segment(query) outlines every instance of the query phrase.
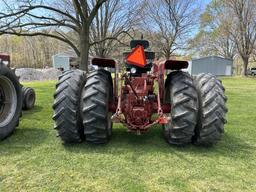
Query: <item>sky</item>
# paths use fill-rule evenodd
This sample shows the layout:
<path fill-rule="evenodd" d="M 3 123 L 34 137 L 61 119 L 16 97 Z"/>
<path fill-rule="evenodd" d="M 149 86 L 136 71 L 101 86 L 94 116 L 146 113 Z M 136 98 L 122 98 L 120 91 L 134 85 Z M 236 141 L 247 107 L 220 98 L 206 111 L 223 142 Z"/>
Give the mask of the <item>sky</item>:
<path fill-rule="evenodd" d="M 204 9 L 206 5 L 210 3 L 211 0 L 202 0 L 202 3 L 204 7 Z"/>
<path fill-rule="evenodd" d="M 205 7 L 211 0 L 198 0 L 202 2 L 200 2 L 204 7 L 205 9 Z M 0 0 L 0 8 L 4 5 L 2 1 L 3 0 Z M 10 2 L 11 2 L 11 1 L 10 0 Z"/>

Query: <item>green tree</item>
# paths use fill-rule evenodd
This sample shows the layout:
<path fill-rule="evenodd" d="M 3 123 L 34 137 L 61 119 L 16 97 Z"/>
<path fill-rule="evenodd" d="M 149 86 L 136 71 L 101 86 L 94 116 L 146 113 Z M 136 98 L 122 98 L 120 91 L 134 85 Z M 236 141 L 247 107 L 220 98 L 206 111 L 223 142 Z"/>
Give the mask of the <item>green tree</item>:
<path fill-rule="evenodd" d="M 223 1 L 218 0 L 214 0 L 207 6 L 205 12 L 201 14 L 200 19 L 200 26 L 199 31 L 193 40 L 190 41 L 190 47 L 193 51 L 198 53 L 201 56 L 218 55 L 226 58 L 233 59 L 236 53 L 236 46 L 229 31 L 230 25 L 227 21 L 227 16 L 225 12 L 225 5 Z"/>
<path fill-rule="evenodd" d="M 228 20 L 226 20 L 230 27 L 228 31 L 235 43 L 239 54 L 243 61 L 243 68 L 242 75 L 246 76 L 250 57 L 252 56 L 255 47 L 256 41 L 256 1 L 254 0 L 226 0 L 225 2 L 225 6 L 226 10 L 225 13 L 228 14 L 227 19 Z"/>

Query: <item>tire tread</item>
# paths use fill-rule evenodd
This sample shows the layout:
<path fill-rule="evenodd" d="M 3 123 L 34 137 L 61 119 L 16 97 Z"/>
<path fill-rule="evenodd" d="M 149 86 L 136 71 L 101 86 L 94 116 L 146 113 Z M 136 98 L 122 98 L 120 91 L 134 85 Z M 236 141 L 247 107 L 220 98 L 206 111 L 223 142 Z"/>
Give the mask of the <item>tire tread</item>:
<path fill-rule="evenodd" d="M 168 125 L 165 125 L 164 128 L 165 137 L 168 143 L 178 145 L 185 145 L 191 143 L 192 139 L 194 135 L 194 130 L 196 123 L 197 119 L 198 103 L 197 94 L 195 86 L 194 86 L 192 77 L 188 74 L 180 71 L 176 71 L 169 74 L 166 81 L 165 88 L 166 95 L 165 96 L 165 100 L 171 102 L 171 120 Z"/>
<path fill-rule="evenodd" d="M 111 74 L 104 70 L 97 70 L 88 75 L 87 82 L 84 87 L 82 95 L 82 113 L 83 123 L 85 130 L 84 129 L 85 138 L 88 143 L 97 144 L 104 144 L 108 142 L 111 136 L 108 131 L 108 129 L 112 129 L 112 125 L 108 127 L 110 119 L 108 117 L 108 104 L 110 99 L 113 94 L 112 82 L 110 80 Z"/>
<path fill-rule="evenodd" d="M 224 125 L 227 121 L 226 120 L 227 107 L 226 106 L 227 97 L 225 95 L 225 89 L 222 84 L 220 80 L 219 80 L 213 75 L 208 73 L 208 74 L 203 73 L 195 77 L 195 83 L 197 88 L 199 99 L 200 108 L 198 122 L 196 128 L 196 133 L 193 142 L 198 145 L 206 146 L 210 146 L 216 144 L 221 138 L 224 132 Z"/>
<path fill-rule="evenodd" d="M 64 143 L 78 143 L 82 141 L 84 137 L 83 132 L 83 128 L 82 121 L 80 115 L 80 106 L 81 92 L 86 80 L 86 76 L 84 72 L 80 70 L 72 70 L 65 72 L 59 77 L 59 81 L 56 85 L 56 91 L 54 95 L 54 102 L 53 106 L 54 112 L 53 119 L 55 122 L 55 128 L 58 132 L 58 136 L 61 138 Z"/>

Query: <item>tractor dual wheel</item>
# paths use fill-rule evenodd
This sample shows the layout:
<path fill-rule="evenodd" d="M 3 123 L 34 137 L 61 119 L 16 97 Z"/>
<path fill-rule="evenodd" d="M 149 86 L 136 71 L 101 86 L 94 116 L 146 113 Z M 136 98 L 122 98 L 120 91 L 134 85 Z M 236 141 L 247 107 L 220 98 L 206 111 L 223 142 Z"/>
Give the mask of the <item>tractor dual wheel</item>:
<path fill-rule="evenodd" d="M 111 75 L 108 71 L 102 70 L 97 70 L 88 75 L 87 80 L 82 92 L 81 106 L 82 106 L 81 113 L 83 121 L 85 138 L 88 143 L 97 144 L 103 144 L 109 141 L 112 134 L 112 123 L 111 119 L 112 113 L 108 112 L 109 107 L 109 103 L 113 98 L 113 87 Z"/>
<path fill-rule="evenodd" d="M 167 77 L 165 85 L 165 102 L 171 104 L 171 111 L 169 115 L 170 119 L 169 123 L 163 126 L 164 130 L 164 134 L 165 138 L 169 144 L 172 144 L 180 146 L 188 144 L 192 142 L 192 139 L 195 133 L 195 127 L 197 123 L 198 105 L 198 97 L 196 88 L 194 84 L 193 79 L 189 74 L 181 71 L 177 71 L 170 73 Z"/>
<path fill-rule="evenodd" d="M 84 133 L 83 125 L 80 113 L 81 94 L 84 86 L 86 82 L 86 76 L 84 72 L 80 70 L 72 70 L 64 73 L 59 77 L 59 81 L 56 85 L 56 91 L 54 95 L 54 102 L 53 106 L 54 112 L 53 120 L 55 121 L 55 128 L 58 132 L 58 136 L 61 138 L 64 143 L 77 143 L 81 142 L 84 138 Z"/>
<path fill-rule="evenodd" d="M 13 71 L 11 70 L 6 66 L 2 64 L 0 64 L 0 140 L 2 140 L 9 136 L 14 131 L 16 127 L 19 123 L 19 119 L 21 114 L 22 106 L 22 95 L 21 86 L 17 77 Z"/>
<path fill-rule="evenodd" d="M 194 144 L 208 146 L 217 143 L 220 139 L 224 132 L 224 124 L 227 122 L 225 117 L 227 112 L 226 104 L 227 98 L 225 95 L 225 90 L 220 80 L 217 79 L 214 75 L 210 74 L 201 74 L 195 77 L 195 82 L 198 93 L 199 101 L 199 109 L 198 122 L 196 126 L 195 133 L 193 140 Z"/>
<path fill-rule="evenodd" d="M 36 95 L 34 89 L 33 89 L 29 87 L 22 87 L 23 103 L 23 110 L 29 110 L 33 108 L 35 104 L 36 99 Z"/>

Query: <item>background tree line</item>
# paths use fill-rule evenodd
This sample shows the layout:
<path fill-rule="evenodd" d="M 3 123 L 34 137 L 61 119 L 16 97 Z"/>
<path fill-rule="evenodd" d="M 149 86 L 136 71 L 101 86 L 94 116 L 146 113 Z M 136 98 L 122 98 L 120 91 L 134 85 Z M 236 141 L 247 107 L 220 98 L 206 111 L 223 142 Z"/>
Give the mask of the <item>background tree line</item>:
<path fill-rule="evenodd" d="M 234 60 L 237 65 L 237 72 L 246 75 L 247 70 L 249 66 L 255 65 L 256 33 L 256 0 L 212 0 L 200 17 L 200 24 L 199 31 L 193 40 L 190 41 L 190 47 L 193 55 L 197 54 L 201 56 L 214 55 L 218 55 Z M 238 69 L 241 68 L 241 71 Z"/>
<path fill-rule="evenodd" d="M 189 55 L 193 57 L 213 55 L 219 55 L 224 57 L 241 61 L 244 76 L 249 64 L 255 60 L 256 25 L 256 0 L 212 0 L 205 10 L 201 9 L 200 0 L 144 0 L 140 1 L 132 0 L 57 0 L 50 1 L 44 0 L 28 0 L 20 1 L 14 0 L 8 1 L 4 0 L 0 0 L 0 45 L 0 51 L 11 53 L 14 65 L 18 66 L 33 67 L 43 67 L 51 64 L 51 55 L 67 49 L 73 49 L 79 58 L 80 66 L 84 71 L 88 69 L 87 63 L 89 54 L 104 57 L 114 56 L 116 58 L 121 60 L 122 52 L 129 49 L 129 41 L 133 38 L 140 38 L 142 32 L 145 38 L 149 39 L 152 45 L 151 49 L 157 53 L 158 58 L 163 58 L 167 59 L 174 55 Z"/>
<path fill-rule="evenodd" d="M 52 63 L 52 56 L 58 53 L 66 50 L 70 48 L 63 43 L 60 42 L 56 40 L 54 40 L 39 36 L 37 37 L 22 37 L 6 35 L 2 35 L 4 36 L 0 36 L 0 53 L 7 53 L 11 55 L 12 65 L 13 67 L 36 68 L 40 68 L 51 67 Z"/>

